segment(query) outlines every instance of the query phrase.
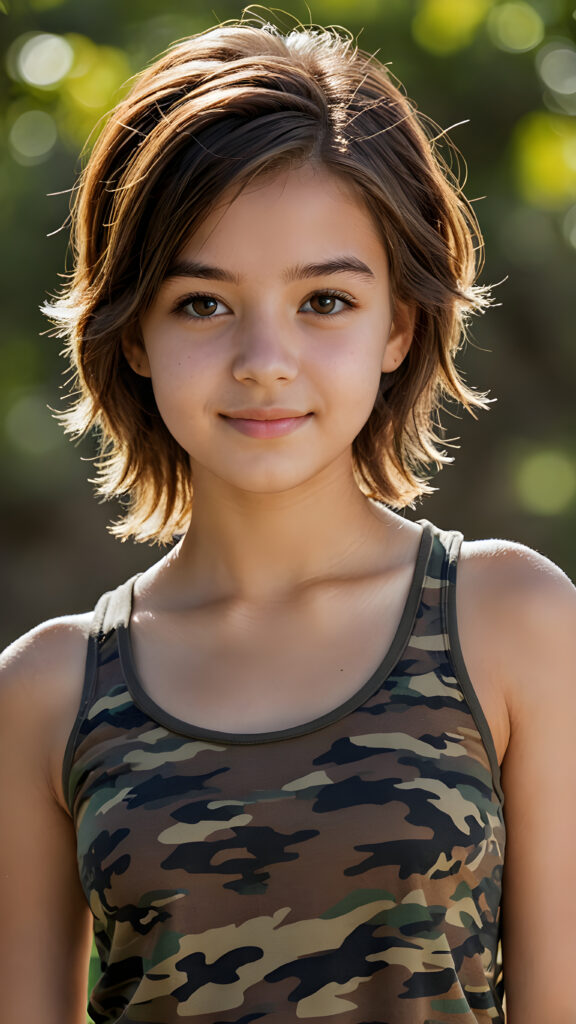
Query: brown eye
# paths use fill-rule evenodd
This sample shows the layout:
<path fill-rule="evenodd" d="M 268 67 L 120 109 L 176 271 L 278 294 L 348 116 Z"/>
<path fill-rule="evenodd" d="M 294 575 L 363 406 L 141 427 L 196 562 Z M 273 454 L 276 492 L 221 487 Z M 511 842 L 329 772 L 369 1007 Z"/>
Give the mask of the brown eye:
<path fill-rule="evenodd" d="M 315 312 L 320 313 L 330 313 L 334 311 L 335 305 L 338 300 L 336 296 L 325 294 L 318 294 L 311 297 L 309 301 L 310 305 Z"/>
<path fill-rule="evenodd" d="M 351 308 L 355 305 L 354 301 L 338 293 L 328 292 L 318 292 L 311 296 L 304 304 L 301 309 L 306 312 L 311 312 L 322 315 L 336 315 L 346 310 Z"/>
<path fill-rule="evenodd" d="M 199 317 L 209 317 L 214 313 L 218 306 L 218 302 L 215 298 L 208 296 L 197 296 L 190 300 L 189 300 L 185 308 L 192 311 L 192 315 L 195 315 Z"/>

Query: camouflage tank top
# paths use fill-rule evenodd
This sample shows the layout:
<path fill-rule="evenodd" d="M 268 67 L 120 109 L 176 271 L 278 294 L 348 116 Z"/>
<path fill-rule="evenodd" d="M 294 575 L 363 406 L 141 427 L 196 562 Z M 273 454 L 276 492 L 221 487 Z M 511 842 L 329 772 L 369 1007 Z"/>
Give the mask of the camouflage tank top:
<path fill-rule="evenodd" d="M 488 726 L 464 666 L 456 629 L 455 578 L 461 534 L 443 533 L 425 522 L 411 589 L 397 633 L 380 666 L 356 694 L 331 712 L 298 727 L 250 735 L 217 732 L 182 722 L 158 706 L 141 687 L 132 660 L 129 626 L 133 580 L 106 596 L 97 605 L 81 706 L 65 753 L 64 784 L 76 830 L 79 876 L 92 913 L 101 974 L 90 995 L 89 1012 L 94 1022 L 233 1024 L 329 1021 L 341 1024 L 503 1024 L 502 983 L 497 959 L 504 830 L 498 766 Z"/>

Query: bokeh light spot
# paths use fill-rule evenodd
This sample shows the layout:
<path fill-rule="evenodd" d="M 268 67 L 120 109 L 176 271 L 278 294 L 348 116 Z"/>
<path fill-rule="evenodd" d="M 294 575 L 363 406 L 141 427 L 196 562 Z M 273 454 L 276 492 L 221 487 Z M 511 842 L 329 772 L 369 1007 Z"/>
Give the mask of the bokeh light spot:
<path fill-rule="evenodd" d="M 53 117 L 45 111 L 37 110 L 29 110 L 21 114 L 13 124 L 9 134 L 9 142 L 12 155 L 17 162 L 26 165 L 40 163 L 48 158 L 57 140 L 57 128 Z"/>
<path fill-rule="evenodd" d="M 74 53 L 74 61 L 72 67 L 63 84 L 63 92 L 72 100 L 75 105 L 86 110 L 99 112 L 107 110 L 118 98 L 117 91 L 130 75 L 130 68 L 125 54 L 120 49 L 104 46 L 98 46 L 86 37 L 75 34 L 68 37 Z"/>
<path fill-rule="evenodd" d="M 557 209 L 576 199 L 576 122 L 568 116 L 537 111 L 523 117 L 516 126 L 513 143 L 516 176 L 521 194 L 529 203 L 549 209 Z"/>
<path fill-rule="evenodd" d="M 18 73 L 22 80 L 33 86 L 44 88 L 54 87 L 70 70 L 73 60 L 73 51 L 67 40 L 58 35 L 43 33 L 34 35 L 26 40 L 20 49 L 17 59 L 17 67 Z"/>
<path fill-rule="evenodd" d="M 576 466 L 573 459 L 564 452 L 554 449 L 541 449 L 524 456 L 517 467 L 515 480 L 517 497 L 522 507 L 532 514 L 553 516 L 563 513 L 571 503 L 576 495 Z"/>
<path fill-rule="evenodd" d="M 576 49 L 568 45 L 558 46 L 545 47 L 538 55 L 537 60 L 538 70 L 543 81 L 551 90 L 560 95 L 571 95 L 576 93 Z"/>
<path fill-rule="evenodd" d="M 423 48 L 436 55 L 442 56 L 456 52 L 471 44 L 479 28 L 493 4 L 494 0 L 433 0 L 420 0 L 419 8 L 412 22 L 412 29 L 415 40 Z"/>
<path fill-rule="evenodd" d="M 524 52 L 532 49 L 540 43 L 544 37 L 545 31 L 544 23 L 538 12 L 529 4 L 518 0 L 518 2 L 512 2 L 504 3 L 496 7 L 490 12 L 487 23 L 488 29 L 493 42 L 501 49 L 511 52 Z"/>

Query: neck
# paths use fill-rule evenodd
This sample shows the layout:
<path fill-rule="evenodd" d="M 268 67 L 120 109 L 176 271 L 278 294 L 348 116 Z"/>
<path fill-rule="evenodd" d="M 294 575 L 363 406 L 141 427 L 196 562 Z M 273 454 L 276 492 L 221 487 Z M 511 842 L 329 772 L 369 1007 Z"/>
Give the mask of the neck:
<path fill-rule="evenodd" d="M 201 471 L 195 472 L 194 506 L 191 527 L 168 561 L 187 579 L 192 579 L 204 595 L 217 599 L 224 596 L 251 601 L 280 600 L 315 580 L 343 576 L 370 569 L 371 541 L 381 545 L 386 534 L 390 544 L 403 521 L 364 496 L 354 480 L 351 463 L 344 465 L 335 463 L 311 481 L 282 493 L 270 494 L 242 492 Z"/>

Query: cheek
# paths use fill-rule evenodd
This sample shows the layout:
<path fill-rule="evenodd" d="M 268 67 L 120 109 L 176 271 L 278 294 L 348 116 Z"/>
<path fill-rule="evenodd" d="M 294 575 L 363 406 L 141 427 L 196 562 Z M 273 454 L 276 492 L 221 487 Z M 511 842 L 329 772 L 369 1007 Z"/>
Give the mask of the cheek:
<path fill-rule="evenodd" d="M 352 431 L 355 437 L 360 432 L 367 422 L 372 412 L 378 393 L 381 376 L 379 367 L 378 372 L 369 379 L 365 379 L 362 383 L 362 387 L 359 387 L 357 394 L 352 396 L 354 400 L 351 418 L 353 421 Z"/>
<path fill-rule="evenodd" d="M 206 392 L 205 381 L 198 369 L 192 367 L 189 359 L 185 356 L 176 357 L 172 359 L 155 357 L 153 352 L 150 357 L 151 382 L 158 409 L 163 421 L 170 432 L 181 445 L 185 446 L 185 438 L 189 436 L 190 429 L 196 422 L 199 408 Z"/>
<path fill-rule="evenodd" d="M 382 373 L 382 361 L 385 349 L 385 344 L 377 345 L 372 334 L 367 332 L 355 336 L 345 350 L 335 359 L 331 369 L 334 392 L 338 394 L 340 403 L 351 412 L 355 410 L 358 418 L 368 417 L 373 407 L 377 395 Z"/>

